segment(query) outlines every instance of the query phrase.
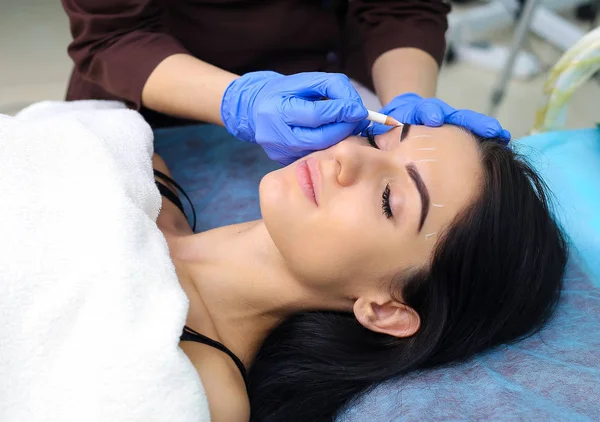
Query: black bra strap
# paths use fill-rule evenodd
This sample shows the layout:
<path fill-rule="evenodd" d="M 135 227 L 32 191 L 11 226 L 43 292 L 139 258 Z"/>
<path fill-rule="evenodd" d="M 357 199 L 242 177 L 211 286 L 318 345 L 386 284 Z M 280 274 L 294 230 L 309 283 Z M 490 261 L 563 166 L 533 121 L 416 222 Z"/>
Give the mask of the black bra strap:
<path fill-rule="evenodd" d="M 193 219 L 192 229 L 195 233 L 196 223 L 196 212 L 193 203 L 187 194 L 180 185 L 176 182 L 170 177 L 158 170 L 154 169 L 154 175 L 168 183 L 172 184 L 177 189 L 182 193 L 187 200 L 190 205 L 192 211 Z M 185 214 L 183 210 L 183 205 L 179 199 L 171 190 L 167 188 L 163 185 L 157 182 L 157 186 L 161 194 L 166 197 L 172 202 Z M 176 198 L 175 200 L 172 198 Z"/>
<path fill-rule="evenodd" d="M 183 334 L 180 338 L 181 341 L 189 341 L 201 343 L 215 348 L 227 354 L 234 362 L 238 368 L 241 374 L 247 389 L 248 389 L 248 381 L 247 372 L 245 367 L 241 360 L 223 344 L 195 331 L 187 326 L 184 326 Z"/>
<path fill-rule="evenodd" d="M 165 197 L 169 200 L 180 209 L 180 210 L 185 216 L 185 213 L 182 202 L 176 194 L 166 186 L 160 182 L 159 181 L 155 181 L 155 183 L 161 195 Z"/>

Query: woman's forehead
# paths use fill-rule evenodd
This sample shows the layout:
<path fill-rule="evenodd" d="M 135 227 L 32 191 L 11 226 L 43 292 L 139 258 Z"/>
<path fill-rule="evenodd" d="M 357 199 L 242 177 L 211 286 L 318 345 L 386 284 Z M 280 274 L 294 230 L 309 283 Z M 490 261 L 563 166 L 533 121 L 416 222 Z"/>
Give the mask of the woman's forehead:
<path fill-rule="evenodd" d="M 422 125 L 411 125 L 403 140 L 414 140 L 419 139 L 423 143 L 427 141 L 435 142 L 450 141 L 452 146 L 467 147 L 477 150 L 476 138 L 467 131 L 459 127 L 451 125 L 445 125 L 438 127 L 430 127 Z M 394 128 L 385 133 L 380 136 L 387 141 L 394 139 L 400 140 L 401 135 L 406 129 L 406 125 L 404 128 L 400 127 Z"/>
<path fill-rule="evenodd" d="M 469 133 L 456 127 L 450 126 L 445 126 L 438 128 L 430 128 L 422 126 L 414 126 L 410 131 L 399 148 L 404 149 L 403 153 L 417 166 L 430 193 L 431 203 L 435 205 L 431 210 L 429 222 L 429 232 L 442 229 L 453 220 L 455 216 L 471 203 L 480 191 L 483 169 L 478 145 L 476 139 Z"/>

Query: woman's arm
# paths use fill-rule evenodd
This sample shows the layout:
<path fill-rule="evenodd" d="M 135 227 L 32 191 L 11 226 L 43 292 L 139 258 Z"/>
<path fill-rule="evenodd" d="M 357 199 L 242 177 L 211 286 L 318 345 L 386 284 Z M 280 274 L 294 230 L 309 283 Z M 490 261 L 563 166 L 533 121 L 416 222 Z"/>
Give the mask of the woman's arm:
<path fill-rule="evenodd" d="M 365 49 L 368 68 L 372 70 L 372 75 L 377 94 L 384 105 L 398 95 L 407 92 L 414 92 L 426 97 L 435 96 L 437 74 L 445 53 L 445 32 L 447 28 L 447 15 L 451 8 L 446 0 L 408 0 L 400 1 L 378 0 L 356 0 L 350 3 L 350 12 L 361 28 L 365 43 Z"/>
<path fill-rule="evenodd" d="M 215 124 L 223 125 L 220 112 L 222 98 L 227 87 L 238 76 L 200 60 L 187 54 L 175 54 L 162 61 L 150 75 L 142 90 L 142 104 L 150 109 L 177 117 L 202 121 Z"/>
<path fill-rule="evenodd" d="M 375 62 L 372 69 L 372 76 L 376 91 L 382 104 L 387 104 L 398 95 L 408 92 L 414 92 L 423 97 L 434 97 L 436 93 L 437 81 L 439 67 L 433 57 L 424 51 L 414 48 L 398 48 L 383 53 Z"/>
<path fill-rule="evenodd" d="M 180 117 L 196 119 L 218 124 L 222 124 L 220 116 L 220 102 L 227 85 L 237 76 L 192 57 L 182 44 L 168 33 L 162 23 L 165 16 L 161 0 L 62 0 L 63 6 L 69 18 L 73 41 L 67 49 L 79 74 L 137 109 L 143 105 L 154 110 Z"/>
<path fill-rule="evenodd" d="M 384 107 L 382 111 L 405 123 L 439 126 L 445 123 L 465 127 L 479 136 L 487 138 L 499 137 L 506 143 L 510 138 L 510 133 L 502 128 L 496 120 L 469 110 L 457 110 L 436 98 L 421 98 L 425 97 L 435 97 L 437 74 L 445 53 L 445 32 L 448 25 L 447 18 L 450 8 L 448 0 L 355 0 L 350 3 L 350 11 L 361 27 L 365 41 L 367 64 L 371 70 L 374 84 L 378 95 Z M 374 133 L 382 133 L 388 129 L 376 124 Z"/>

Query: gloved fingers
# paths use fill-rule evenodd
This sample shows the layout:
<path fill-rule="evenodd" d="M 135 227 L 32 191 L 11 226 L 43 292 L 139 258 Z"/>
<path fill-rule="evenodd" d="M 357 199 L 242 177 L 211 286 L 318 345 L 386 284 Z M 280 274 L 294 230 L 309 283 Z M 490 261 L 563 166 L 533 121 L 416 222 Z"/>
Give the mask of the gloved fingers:
<path fill-rule="evenodd" d="M 420 124 L 432 127 L 438 127 L 444 124 L 445 114 L 443 106 L 436 101 L 431 101 L 429 99 L 422 101 L 418 104 L 413 112 L 413 116 L 414 122 L 406 122 L 413 124 Z"/>
<path fill-rule="evenodd" d="M 495 119 L 486 115 L 470 110 L 463 109 L 457 110 L 441 100 L 436 98 L 425 99 L 420 108 L 428 107 L 435 104 L 443 114 L 445 123 L 465 127 L 477 135 L 486 138 L 500 138 L 507 141 L 510 139 L 510 133 L 502 128 L 499 122 Z M 422 115 L 423 123 L 429 126 L 433 126 L 426 122 L 425 118 L 433 119 L 437 122 L 437 116 L 434 117 L 433 111 L 428 111 Z"/>
<path fill-rule="evenodd" d="M 306 153 L 301 152 L 297 153 L 292 153 L 287 149 L 278 145 L 269 145 L 268 147 L 264 147 L 265 151 L 270 159 L 277 162 L 282 165 L 286 166 L 290 164 L 299 158 L 309 153 L 310 151 L 304 152 Z"/>
<path fill-rule="evenodd" d="M 302 150 L 310 152 L 318 150 L 322 150 L 331 147 L 349 136 L 353 133 L 360 122 L 354 122 L 350 123 L 335 123 L 324 125 L 314 129 L 297 126 L 292 127 L 292 133 L 298 141 L 296 144 L 296 150 Z"/>
<path fill-rule="evenodd" d="M 396 97 L 382 108 L 379 112 L 385 114 L 389 114 L 396 109 L 400 108 L 413 107 L 424 99 L 422 97 L 414 93 L 406 93 L 400 95 Z"/>
<path fill-rule="evenodd" d="M 273 161 L 275 161 L 282 165 L 283 166 L 287 166 L 303 156 L 302 154 L 301 156 L 295 157 L 287 156 L 280 159 L 273 159 Z"/>
<path fill-rule="evenodd" d="M 357 122 L 363 120 L 368 114 L 362 103 L 352 100 L 341 100 L 337 99 L 320 101 L 308 101 L 294 96 L 284 99 L 280 106 L 280 116 L 283 122 L 291 126 L 298 126 L 310 128 L 316 128 L 323 125 L 342 122 Z"/>
<path fill-rule="evenodd" d="M 370 121 L 366 120 L 361 120 L 358 125 L 354 130 L 352 133 L 353 136 L 357 136 L 362 134 L 370 124 Z"/>
<path fill-rule="evenodd" d="M 338 73 L 314 72 L 306 72 L 289 76 L 285 82 L 287 86 L 293 87 L 294 91 L 289 91 L 297 95 L 308 98 L 314 98 L 325 97 L 331 99 L 340 99 L 358 101 L 362 106 L 362 99 L 346 75 Z"/>
<path fill-rule="evenodd" d="M 424 99 L 415 93 L 407 93 L 398 96 L 379 111 L 384 114 L 390 115 L 403 123 L 418 124 L 423 124 L 428 126 L 437 127 L 445 123 L 465 127 L 477 135 L 486 138 L 497 138 L 507 144 L 511 137 L 510 132 L 502 128 L 499 122 L 495 119 L 480 113 L 469 110 L 458 110 L 438 98 L 430 98 Z M 373 127 L 373 134 L 377 135 L 387 132 L 390 128 L 376 123 Z"/>
<path fill-rule="evenodd" d="M 504 141 L 505 145 L 508 144 L 512 137 L 511 132 L 505 129 L 502 129 L 502 130 L 501 134 L 499 138 L 503 141 Z"/>
<path fill-rule="evenodd" d="M 416 124 L 423 124 L 421 119 L 416 114 L 416 112 L 421 105 L 426 101 L 418 95 L 413 93 L 406 93 L 396 97 L 379 111 L 380 113 L 394 117 L 397 120 L 403 123 Z M 380 134 L 385 132 L 389 129 L 383 130 L 383 128 L 378 127 L 374 130 Z"/>
<path fill-rule="evenodd" d="M 506 136 L 508 134 L 502 128 L 499 122 L 495 119 L 480 113 L 470 110 L 466 110 L 460 109 L 446 116 L 446 123 L 464 127 L 468 129 L 477 135 L 486 138 L 501 138 Z"/>
<path fill-rule="evenodd" d="M 442 112 L 446 116 L 456 111 L 457 109 L 451 106 L 445 102 L 437 98 L 427 98 L 423 100 L 423 101 L 427 103 L 431 103 L 437 105 Z"/>
<path fill-rule="evenodd" d="M 418 95 L 413 93 L 407 93 L 398 96 L 387 105 L 381 109 L 381 113 L 392 116 L 401 122 L 410 124 L 425 125 L 433 127 L 441 126 L 444 122 L 446 115 L 451 113 L 456 110 L 444 102 L 436 98 L 430 98 L 424 99 Z"/>

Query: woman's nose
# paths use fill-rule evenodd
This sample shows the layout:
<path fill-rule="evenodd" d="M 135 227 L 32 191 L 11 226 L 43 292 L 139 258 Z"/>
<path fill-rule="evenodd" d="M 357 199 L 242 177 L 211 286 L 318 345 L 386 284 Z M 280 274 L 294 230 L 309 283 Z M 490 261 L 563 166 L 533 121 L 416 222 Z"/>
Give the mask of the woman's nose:
<path fill-rule="evenodd" d="M 382 169 L 384 165 L 382 162 L 383 156 L 379 150 L 352 142 L 344 141 L 334 147 L 334 158 L 339 162 L 339 168 L 337 176 L 337 180 L 340 185 L 345 187 L 350 186 L 356 183 L 363 177 L 367 176 L 367 173 L 372 173 L 378 169 Z"/>

